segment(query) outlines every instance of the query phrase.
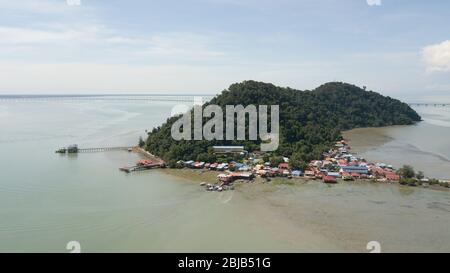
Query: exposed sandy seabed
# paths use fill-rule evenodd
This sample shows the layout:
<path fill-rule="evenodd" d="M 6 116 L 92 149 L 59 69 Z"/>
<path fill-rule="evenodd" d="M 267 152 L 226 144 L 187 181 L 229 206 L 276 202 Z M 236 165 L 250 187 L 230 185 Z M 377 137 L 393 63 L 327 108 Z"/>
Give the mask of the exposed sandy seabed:
<path fill-rule="evenodd" d="M 355 181 L 328 186 L 320 181 L 309 181 L 305 179 L 273 179 L 271 183 L 262 183 L 262 179 L 257 179 L 255 183 L 236 183 L 236 190 L 221 193 L 213 192 L 205 192 L 205 199 L 216 198 L 228 204 L 224 209 L 224 217 L 231 215 L 239 219 L 237 223 L 230 224 L 243 231 L 254 230 L 267 240 L 260 242 L 260 249 L 248 249 L 252 251 L 299 252 L 368 252 L 366 246 L 369 241 L 379 241 L 384 252 L 395 252 L 450 251 L 450 235 L 447 231 L 450 221 L 450 207 L 448 191 L 435 191 L 428 189 L 406 187 L 395 184 L 386 184 Z M 167 174 L 177 176 L 198 186 L 199 181 L 213 182 L 217 172 L 202 172 L 191 170 L 161 170 Z"/>
<path fill-rule="evenodd" d="M 359 128 L 342 132 L 343 137 L 349 142 L 352 151 L 363 152 L 382 145 L 394 139 L 388 135 L 387 131 L 393 128 L 399 128 L 403 126 L 388 126 L 390 127 L 368 128 Z"/>

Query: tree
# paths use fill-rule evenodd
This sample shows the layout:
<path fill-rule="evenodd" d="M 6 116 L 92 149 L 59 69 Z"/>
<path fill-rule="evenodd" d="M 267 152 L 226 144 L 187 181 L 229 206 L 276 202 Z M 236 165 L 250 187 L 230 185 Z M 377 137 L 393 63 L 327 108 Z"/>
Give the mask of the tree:
<path fill-rule="evenodd" d="M 139 144 L 138 142 L 139 147 L 143 148 L 145 146 L 145 142 L 141 136 L 139 138 Z"/>
<path fill-rule="evenodd" d="M 214 154 L 206 153 L 202 153 L 197 156 L 197 161 L 209 163 L 213 163 L 215 162 L 217 158 Z"/>
<path fill-rule="evenodd" d="M 170 160 L 167 165 L 169 168 L 177 168 L 177 162 L 174 160 Z"/>
<path fill-rule="evenodd" d="M 282 156 L 275 156 L 270 158 L 270 163 L 272 167 L 278 167 L 278 166 L 280 163 L 284 163 L 284 160 Z"/>
<path fill-rule="evenodd" d="M 405 165 L 401 168 L 400 168 L 398 172 L 400 176 L 402 176 L 404 178 L 410 179 L 415 177 L 415 172 L 413 167 L 408 165 Z"/>
<path fill-rule="evenodd" d="M 298 153 L 294 153 L 289 160 L 289 164 L 291 168 L 295 170 L 299 170 L 303 171 L 307 166 L 307 164 L 306 162 L 302 160 L 302 155 Z"/>
<path fill-rule="evenodd" d="M 423 172 L 421 171 L 420 171 L 416 174 L 416 178 L 419 180 L 425 179 L 423 178 L 425 177 Z"/>

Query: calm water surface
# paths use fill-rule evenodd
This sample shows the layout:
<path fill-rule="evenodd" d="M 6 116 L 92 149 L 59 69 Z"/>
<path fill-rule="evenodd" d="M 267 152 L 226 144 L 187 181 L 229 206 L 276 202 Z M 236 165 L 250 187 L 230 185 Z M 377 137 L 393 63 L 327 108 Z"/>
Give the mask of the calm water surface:
<path fill-rule="evenodd" d="M 52 153 L 57 148 L 76 142 L 81 147 L 134 145 L 144 132 L 166 120 L 174 103 L 121 102 L 4 102 L 0 103 L 0 251 L 66 252 L 66 243 L 73 240 L 81 242 L 82 251 L 90 252 L 109 251 L 194 251 L 302 251 L 364 251 L 368 241 L 379 240 L 385 251 L 450 251 L 450 193 L 385 185 L 340 185 L 329 187 L 318 182 L 299 186 L 246 186 L 232 193 L 206 193 L 195 183 L 168 176 L 158 171 L 145 172 L 128 175 L 118 171 L 118 167 L 132 164 L 138 159 L 138 155 L 125 152 L 92 153 L 64 156 Z M 440 140 L 426 145 L 435 146 L 442 156 L 449 156 L 449 141 Z M 430 114 L 436 126 L 441 128 L 445 119 Z"/>

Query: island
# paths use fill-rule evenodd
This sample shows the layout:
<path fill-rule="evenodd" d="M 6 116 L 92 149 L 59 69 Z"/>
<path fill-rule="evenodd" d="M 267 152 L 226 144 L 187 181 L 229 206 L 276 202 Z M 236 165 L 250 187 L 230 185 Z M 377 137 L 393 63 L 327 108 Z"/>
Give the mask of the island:
<path fill-rule="evenodd" d="M 297 90 L 287 87 L 279 87 L 272 84 L 254 81 L 245 81 L 232 85 L 208 102 L 201 106 L 203 110 L 210 105 L 218 105 L 225 113 L 227 105 L 275 105 L 279 106 L 279 142 L 278 149 L 269 152 L 261 151 L 260 146 L 263 140 L 251 140 L 248 133 L 249 123 L 245 123 L 246 135 L 245 140 L 194 140 L 194 136 L 190 139 L 175 140 L 171 134 L 171 129 L 180 116 L 169 117 L 165 123 L 149 132 L 146 140 L 140 140 L 140 146 L 151 154 L 164 160 L 169 168 L 205 169 L 225 172 L 216 176 L 220 182 L 228 183 L 238 179 L 249 180 L 256 176 L 264 178 L 278 176 L 284 176 L 289 178 L 302 176 L 322 180 L 327 183 L 335 183 L 337 179 L 348 180 L 367 179 L 399 182 L 404 177 L 408 184 L 413 184 L 411 167 L 407 166 L 397 170 L 392 165 L 369 163 L 364 159 L 352 154 L 349 146 L 342 136 L 342 132 L 356 128 L 379 127 L 397 125 L 411 125 L 422 120 L 419 114 L 407 104 L 398 100 L 348 83 L 332 82 L 324 84 L 313 90 Z M 423 180 L 423 173 L 418 173 L 419 180 Z M 191 109 L 188 113 L 193 116 L 195 111 Z M 203 118 L 203 122 L 207 122 L 209 118 Z"/>

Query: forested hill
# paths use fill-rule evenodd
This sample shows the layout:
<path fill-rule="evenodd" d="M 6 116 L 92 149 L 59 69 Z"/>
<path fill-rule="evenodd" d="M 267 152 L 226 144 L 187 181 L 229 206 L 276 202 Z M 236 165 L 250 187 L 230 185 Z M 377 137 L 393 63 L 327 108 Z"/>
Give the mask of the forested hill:
<path fill-rule="evenodd" d="M 222 107 L 225 114 L 225 105 L 279 105 L 280 113 L 280 147 L 273 155 L 294 156 L 298 159 L 306 161 L 317 158 L 337 140 L 341 138 L 341 131 L 361 127 L 376 127 L 392 125 L 409 125 L 421 120 L 420 116 L 406 104 L 392 98 L 383 96 L 375 92 L 367 91 L 350 84 L 334 82 L 325 84 L 311 91 L 301 91 L 289 88 L 278 87 L 272 84 L 253 81 L 247 81 L 234 84 L 211 100 L 208 104 L 216 104 Z M 146 149 L 168 161 L 179 160 L 191 160 L 211 161 L 215 160 L 210 148 L 214 145 L 244 145 L 246 149 L 250 151 L 259 149 L 260 141 L 174 141 L 171 136 L 171 126 L 178 118 L 170 118 L 164 124 L 150 132 L 146 144 Z"/>

